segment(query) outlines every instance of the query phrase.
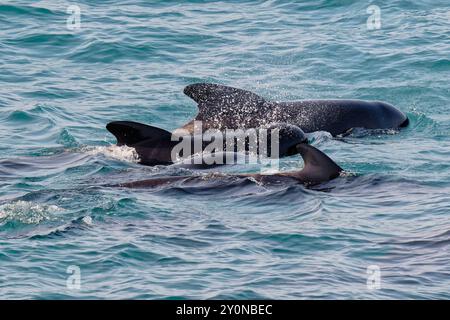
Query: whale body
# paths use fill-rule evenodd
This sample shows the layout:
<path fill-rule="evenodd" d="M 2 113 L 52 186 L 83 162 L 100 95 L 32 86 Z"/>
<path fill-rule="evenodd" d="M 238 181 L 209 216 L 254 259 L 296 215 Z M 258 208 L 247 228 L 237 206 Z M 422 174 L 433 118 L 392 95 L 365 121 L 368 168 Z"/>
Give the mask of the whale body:
<path fill-rule="evenodd" d="M 242 179 L 250 179 L 262 183 L 269 183 L 273 181 L 288 180 L 293 180 L 308 186 L 315 185 L 329 181 L 339 177 L 344 170 L 324 153 L 314 147 L 304 143 L 299 143 L 296 147 L 304 162 L 304 166 L 302 170 L 283 172 L 272 174 L 238 174 L 230 176 Z M 111 187 L 136 188 L 153 188 L 165 186 L 169 186 L 176 183 L 183 183 L 185 184 L 201 182 L 205 176 L 193 175 L 195 176 L 173 176 L 156 178 L 152 178 L 144 180 L 129 182 L 114 185 Z M 219 176 L 214 179 L 222 179 Z M 230 177 L 229 174 L 224 177 Z"/>
<path fill-rule="evenodd" d="M 376 129 L 396 129 L 407 126 L 409 121 L 406 115 L 393 106 L 385 102 L 377 101 L 351 100 L 306 100 L 290 102 L 280 102 L 270 101 L 252 92 L 240 89 L 217 84 L 203 83 L 199 83 L 186 86 L 183 92 L 197 103 L 199 111 L 195 118 L 181 128 L 192 132 L 194 128 L 194 121 L 201 121 L 204 130 L 215 128 L 221 130 L 227 128 L 231 129 L 242 128 L 256 128 L 272 122 L 281 122 L 291 124 L 299 127 L 306 133 L 317 131 L 328 131 L 334 136 L 345 134 L 355 128 Z"/>
<path fill-rule="evenodd" d="M 181 139 L 187 139 L 187 144 L 189 148 L 183 151 L 181 156 L 184 160 L 190 158 L 198 152 L 202 152 L 207 149 L 209 144 L 215 141 L 216 137 L 212 134 L 207 134 L 191 135 L 189 134 L 178 136 L 159 128 L 135 122 L 127 121 L 115 121 L 107 124 L 107 129 L 116 137 L 118 146 L 126 145 L 135 149 L 139 157 L 139 162 L 144 165 L 169 165 L 175 162 L 173 151 L 179 146 Z M 262 129 L 266 129 L 267 136 L 265 141 L 256 139 L 255 153 L 261 156 L 263 147 L 268 148 L 265 152 L 269 158 L 278 158 L 293 155 L 298 153 L 296 146 L 300 143 L 307 143 L 307 139 L 304 132 L 299 128 L 295 126 L 283 123 L 274 123 L 254 131 L 256 138 L 260 137 L 259 134 Z M 247 136 L 245 132 L 240 136 L 231 135 L 231 150 L 229 150 L 229 140 L 226 133 L 216 132 L 220 134 L 220 139 L 218 146 L 220 150 L 213 150 L 215 153 L 222 152 L 246 152 L 251 150 L 252 145 L 250 142 L 251 137 Z M 272 147 L 272 139 L 273 130 L 277 130 L 277 134 L 273 139 L 275 143 Z M 229 162 L 231 159 L 234 163 L 234 156 L 226 158 Z M 227 164 L 226 161 L 217 161 L 221 164 Z M 199 164 L 209 165 L 208 161 Z M 238 140 L 243 142 L 239 145 Z M 196 149 L 196 144 L 200 147 Z"/>

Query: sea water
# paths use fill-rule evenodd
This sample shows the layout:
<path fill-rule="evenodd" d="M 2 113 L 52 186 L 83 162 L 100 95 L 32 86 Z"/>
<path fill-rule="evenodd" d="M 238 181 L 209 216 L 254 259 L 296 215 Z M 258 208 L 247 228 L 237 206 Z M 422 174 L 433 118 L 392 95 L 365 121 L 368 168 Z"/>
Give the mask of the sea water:
<path fill-rule="evenodd" d="M 0 298 L 67 298 L 222 299 L 249 298 L 268 299 L 325 298 L 450 299 L 450 7 L 448 1 L 324 1 L 150 1 L 128 0 L 94 1 L 47 1 L 1 1 L 0 11 Z M 114 146 L 116 140 L 104 127 L 111 120 L 132 120 L 172 130 L 190 121 L 197 112 L 196 104 L 183 94 L 184 86 L 197 82 L 213 82 L 250 90 L 266 98 L 278 101 L 329 98 L 381 100 L 392 104 L 407 114 L 411 122 L 407 129 L 376 131 L 357 130 L 349 137 L 333 138 L 326 132 L 310 133 L 309 140 L 346 170 L 345 176 L 311 189 L 294 183 L 266 185 L 230 179 L 220 183 L 214 180 L 218 173 L 257 172 L 259 168 L 242 166 L 215 169 L 205 174 L 204 184 L 168 186 L 151 190 L 111 188 L 104 185 L 167 175 L 192 175 L 197 173 L 184 168 L 140 166 L 134 149 Z M 295 170 L 303 165 L 298 155 L 281 160 L 281 170 Z"/>

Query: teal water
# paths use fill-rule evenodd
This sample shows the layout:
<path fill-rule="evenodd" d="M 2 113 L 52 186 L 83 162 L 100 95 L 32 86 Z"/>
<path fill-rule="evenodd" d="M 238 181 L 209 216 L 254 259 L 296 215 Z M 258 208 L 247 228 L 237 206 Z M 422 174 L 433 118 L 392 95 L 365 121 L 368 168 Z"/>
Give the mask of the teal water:
<path fill-rule="evenodd" d="M 67 1 L 0 1 L 0 298 L 72 298 L 164 298 L 272 298 L 450 299 L 450 90 L 450 7 L 447 1 L 251 1 L 161 1 L 113 0 L 105 1 L 76 1 L 81 10 L 80 30 L 67 30 Z M 319 188 L 308 189 L 298 185 L 257 185 L 250 182 L 217 186 L 169 187 L 157 190 L 127 190 L 101 187 L 107 183 L 163 175 L 195 173 L 169 167 L 143 167 L 133 162 L 133 152 L 112 146 L 116 140 L 104 129 L 108 120 L 133 120 L 172 130 L 189 121 L 196 113 L 196 105 L 182 93 L 183 86 L 200 81 L 215 82 L 251 90 L 267 98 L 282 100 L 329 98 L 383 99 L 408 114 L 412 124 L 403 131 L 370 132 L 358 131 L 348 138 L 334 139 L 324 132 L 311 134 L 312 143 L 334 159 L 350 173 Z M 380 289 L 368 290 L 366 269 L 370 264 L 380 267 Z M 367 30 L 369 4 L 380 6 L 381 29 Z M 69 266 L 78 266 L 81 272 L 80 289 L 66 286 Z M 298 157 L 283 158 L 282 167 L 287 170 L 302 166 Z M 257 168 L 237 168 L 247 172 Z"/>

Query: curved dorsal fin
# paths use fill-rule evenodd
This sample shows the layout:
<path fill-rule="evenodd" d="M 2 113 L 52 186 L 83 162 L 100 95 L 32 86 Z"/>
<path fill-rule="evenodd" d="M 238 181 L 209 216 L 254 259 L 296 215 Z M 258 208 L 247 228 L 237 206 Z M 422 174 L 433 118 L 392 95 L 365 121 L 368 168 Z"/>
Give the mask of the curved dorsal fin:
<path fill-rule="evenodd" d="M 343 170 L 340 166 L 339 166 L 330 158 L 325 154 L 312 146 L 302 143 L 298 144 L 296 148 L 301 155 L 304 161 L 304 166 L 303 170 L 293 175 L 297 175 L 301 180 L 307 183 L 319 183 L 328 181 L 338 177 Z"/>
<path fill-rule="evenodd" d="M 218 104 L 223 105 L 235 105 L 245 103 L 263 103 L 265 99 L 252 92 L 232 87 L 209 83 L 196 83 L 185 87 L 184 93 L 199 104 L 199 106 L 216 105 Z"/>
<path fill-rule="evenodd" d="M 117 139 L 117 145 L 124 145 L 131 146 L 135 144 L 144 140 L 159 139 L 167 139 L 170 141 L 171 137 L 171 133 L 165 130 L 158 128 L 135 122 L 127 121 L 116 121 L 108 123 L 106 127 Z"/>
<path fill-rule="evenodd" d="M 263 98 L 249 91 L 216 84 L 200 83 L 185 86 L 184 93 L 198 103 L 198 107 L 199 111 L 194 120 L 204 121 L 203 128 L 210 127 L 221 129 L 222 128 L 257 127 L 261 125 L 261 120 L 254 115 L 265 111 L 269 107 L 269 103 Z M 192 126 L 191 122 L 183 127 L 189 130 Z"/>

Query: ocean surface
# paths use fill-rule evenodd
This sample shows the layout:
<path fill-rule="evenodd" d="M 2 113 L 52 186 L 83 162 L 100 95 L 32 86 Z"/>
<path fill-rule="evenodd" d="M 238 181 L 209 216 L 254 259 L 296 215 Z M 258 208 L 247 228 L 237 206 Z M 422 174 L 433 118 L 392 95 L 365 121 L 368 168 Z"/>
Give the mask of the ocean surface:
<path fill-rule="evenodd" d="M 127 0 L 89 1 L 0 1 L 0 298 L 13 299 L 238 299 L 310 299 L 450 299 L 450 5 L 448 1 L 350 1 L 149 1 Z M 258 172 L 258 167 L 239 166 L 215 169 L 204 174 L 205 184 L 169 186 L 152 190 L 111 188 L 107 184 L 170 175 L 196 175 L 194 171 L 171 167 L 145 167 L 137 164 L 133 149 L 114 147 L 115 139 L 104 127 L 112 120 L 133 120 L 172 130 L 192 119 L 198 110 L 195 103 L 183 94 L 184 86 L 197 82 L 214 82 L 250 90 L 269 99 L 282 100 L 333 98 L 379 100 L 389 102 L 407 114 L 412 124 L 404 130 L 358 131 L 347 137 L 333 138 L 325 132 L 310 133 L 311 144 L 325 152 L 348 172 L 342 177 L 312 189 L 296 184 L 265 185 L 231 179 L 215 182 L 215 172 Z M 292 170 L 303 166 L 298 155 L 283 159 L 281 170 Z"/>

